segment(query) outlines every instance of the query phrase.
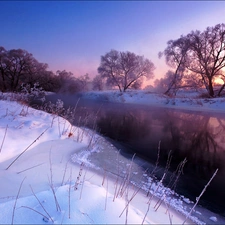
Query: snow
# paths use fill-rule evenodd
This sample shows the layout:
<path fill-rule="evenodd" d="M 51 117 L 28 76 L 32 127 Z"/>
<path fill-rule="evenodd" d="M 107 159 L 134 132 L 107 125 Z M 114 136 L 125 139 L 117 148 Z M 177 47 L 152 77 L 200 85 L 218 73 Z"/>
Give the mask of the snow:
<path fill-rule="evenodd" d="M 0 209 L 0 224 L 44 224 L 48 223 L 61 224 L 166 224 L 183 224 L 191 206 L 186 210 L 186 205 L 193 204 L 185 197 L 179 199 L 172 196 L 165 197 L 164 194 L 172 192 L 163 187 L 160 183 L 152 183 L 151 198 L 146 196 L 147 187 L 138 187 L 129 182 L 129 179 L 123 179 L 118 175 L 109 172 L 94 163 L 105 151 L 108 157 L 112 154 L 117 154 L 117 150 L 102 137 L 90 130 L 73 126 L 66 120 L 58 116 L 34 109 L 15 101 L 6 100 L 0 100 Z M 104 92 L 104 97 L 109 101 L 117 101 L 129 103 L 154 104 L 165 104 L 166 99 L 155 94 L 147 94 L 143 92 L 114 93 Z M 138 170 L 132 162 L 121 155 L 117 162 L 122 162 L 123 172 L 129 177 L 131 173 L 136 176 L 142 173 L 142 177 L 151 182 L 153 180 L 145 173 Z M 211 110 L 218 109 L 223 110 L 225 105 L 223 99 L 214 100 L 214 107 L 208 102 L 200 101 Z M 191 216 L 185 224 L 191 223 L 205 224 L 195 216 Z M 189 102 L 177 99 L 175 105 L 190 108 Z M 86 93 L 86 98 L 99 99 L 99 92 Z M 213 213 L 208 219 L 212 222 L 221 222 Z M 197 108 L 202 106 L 193 100 L 192 105 Z M 163 199 L 162 204 L 157 205 L 159 198 Z M 108 163 L 117 164 L 109 160 Z"/>
<path fill-rule="evenodd" d="M 113 102 L 119 102 L 124 103 L 135 104 L 150 105 L 160 107 L 165 107 L 179 109 L 199 111 L 206 111 L 224 113 L 225 107 L 225 97 L 209 98 L 201 97 L 202 94 L 204 97 L 204 92 L 182 91 L 178 92 L 175 97 L 169 97 L 165 95 L 143 90 L 135 91 L 129 90 L 123 93 L 116 91 L 107 91 L 97 92 L 92 91 L 85 93 L 82 97 L 90 99 L 98 99 Z"/>

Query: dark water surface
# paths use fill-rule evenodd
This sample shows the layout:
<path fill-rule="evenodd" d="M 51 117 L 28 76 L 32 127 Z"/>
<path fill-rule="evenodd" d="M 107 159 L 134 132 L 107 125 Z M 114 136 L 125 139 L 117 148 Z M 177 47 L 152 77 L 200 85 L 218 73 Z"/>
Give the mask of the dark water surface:
<path fill-rule="evenodd" d="M 75 119 L 72 121 L 74 125 L 84 126 L 96 129 L 101 134 L 112 139 L 115 145 L 118 143 L 120 147 L 123 146 L 124 151 L 134 152 L 147 161 L 155 164 L 157 160 L 159 141 L 160 143 L 160 150 L 159 165 L 165 166 L 168 158 L 168 154 L 172 153 L 172 160 L 170 164 L 170 170 L 174 171 L 180 162 L 186 158 L 187 162 L 184 167 L 183 174 L 179 180 L 176 192 L 189 198 L 194 202 L 217 168 L 219 169 L 218 173 L 202 197 L 199 204 L 210 210 L 219 214 L 225 216 L 225 113 L 197 112 L 171 109 L 160 107 L 143 106 L 130 104 L 114 103 L 109 103 L 103 99 L 95 100 L 90 100 L 82 98 L 82 96 L 50 95 L 46 99 L 55 102 L 58 98 L 63 101 L 65 107 L 73 106 L 77 105 L 75 115 Z M 156 175 L 161 178 L 163 171 L 159 170 Z M 165 180 L 165 185 L 170 181 Z"/>

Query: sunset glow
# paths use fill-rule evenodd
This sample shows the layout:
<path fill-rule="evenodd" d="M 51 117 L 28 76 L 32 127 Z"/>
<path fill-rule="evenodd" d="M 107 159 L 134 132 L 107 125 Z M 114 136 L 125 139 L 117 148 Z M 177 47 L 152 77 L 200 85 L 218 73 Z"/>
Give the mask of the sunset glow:
<path fill-rule="evenodd" d="M 217 84 L 222 85 L 224 84 L 224 81 L 220 78 L 216 78 L 214 82 Z"/>

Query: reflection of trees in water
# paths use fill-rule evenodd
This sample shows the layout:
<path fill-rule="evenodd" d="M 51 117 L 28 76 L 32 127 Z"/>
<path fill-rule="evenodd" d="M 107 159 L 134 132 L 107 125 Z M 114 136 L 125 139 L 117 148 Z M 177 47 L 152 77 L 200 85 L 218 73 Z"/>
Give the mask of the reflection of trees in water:
<path fill-rule="evenodd" d="M 222 123 L 213 117 L 214 123 L 212 123 L 212 118 L 209 116 L 205 116 L 193 114 L 178 113 L 174 112 L 169 112 L 167 115 L 167 120 L 164 121 L 164 134 L 168 134 L 168 139 L 166 140 L 170 143 L 166 145 L 172 149 L 175 160 L 178 161 L 182 160 L 186 157 L 188 160 L 187 166 L 189 171 L 192 171 L 198 175 L 202 177 L 207 177 L 217 168 L 221 168 L 221 162 L 220 155 L 225 149 L 220 145 L 223 131 L 224 133 L 224 126 L 221 126 Z"/>
<path fill-rule="evenodd" d="M 150 131 L 149 120 L 147 121 L 144 117 L 140 117 L 140 114 L 136 114 L 134 109 L 134 111 L 132 111 L 126 110 L 125 112 L 121 113 L 117 110 L 104 110 L 98 118 L 97 122 L 97 126 L 101 129 L 101 133 L 106 135 L 118 141 L 129 142 L 135 139 L 136 141 L 144 137 L 145 136 L 150 134 Z"/>
<path fill-rule="evenodd" d="M 98 116 L 97 121 L 97 126 L 102 134 L 107 136 L 115 140 L 123 142 L 133 148 L 137 152 L 144 154 L 152 160 L 156 159 L 158 141 L 161 140 L 161 151 L 160 159 L 163 165 L 166 163 L 167 157 L 170 150 L 172 150 L 173 158 L 172 163 L 175 167 L 186 157 L 188 161 L 184 169 L 185 169 L 202 177 L 207 177 L 213 173 L 216 168 L 221 168 L 223 158 L 221 156 L 225 151 L 221 143 L 225 142 L 222 135 L 225 130 L 225 125 L 224 121 L 217 118 L 213 118 L 208 115 L 202 115 L 190 113 L 175 112 L 171 110 L 165 111 L 150 111 L 137 109 L 130 109 L 125 108 L 121 109 L 109 108 L 101 111 Z"/>

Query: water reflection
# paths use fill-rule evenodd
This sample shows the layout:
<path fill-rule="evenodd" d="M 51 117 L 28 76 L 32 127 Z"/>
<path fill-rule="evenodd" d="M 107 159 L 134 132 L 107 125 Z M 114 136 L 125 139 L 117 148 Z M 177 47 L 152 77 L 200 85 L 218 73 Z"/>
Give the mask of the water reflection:
<path fill-rule="evenodd" d="M 125 107 L 118 112 L 115 109 L 109 108 L 103 110 L 105 111 L 100 113 L 97 119 L 97 125 L 101 133 L 115 140 L 123 142 L 134 151 L 143 155 L 153 161 L 155 161 L 157 156 L 157 149 L 158 143 L 161 139 L 161 158 L 166 159 L 161 162 L 163 164 L 167 158 L 169 151 L 172 151 L 174 166 L 186 157 L 188 161 L 189 172 L 191 170 L 196 175 L 207 179 L 209 174 L 213 173 L 217 167 L 218 168 L 223 169 L 224 151 L 224 120 L 220 118 L 216 118 L 206 114 L 202 114 L 179 112 L 172 110 L 162 110 L 147 108 L 143 109 Z"/>

